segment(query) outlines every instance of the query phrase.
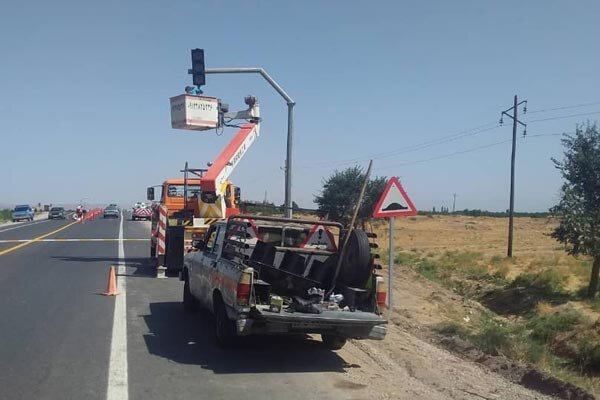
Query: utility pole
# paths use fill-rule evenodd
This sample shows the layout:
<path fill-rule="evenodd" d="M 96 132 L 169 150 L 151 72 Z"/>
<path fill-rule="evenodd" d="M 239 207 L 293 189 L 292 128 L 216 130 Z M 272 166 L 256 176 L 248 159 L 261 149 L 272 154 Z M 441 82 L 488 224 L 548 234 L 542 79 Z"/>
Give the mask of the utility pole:
<path fill-rule="evenodd" d="M 515 170 L 516 143 L 517 127 L 518 123 L 524 127 L 523 137 L 526 135 L 526 124 L 518 120 L 518 106 L 524 103 L 523 113 L 526 113 L 527 107 L 527 100 L 524 100 L 518 103 L 518 98 L 515 94 L 514 99 L 513 107 L 506 110 L 501 113 L 501 117 L 499 123 L 503 125 L 503 116 L 507 116 L 513 120 L 512 144 L 511 161 L 511 172 L 510 195 L 509 218 L 508 246 L 507 253 L 507 257 L 513 257 L 513 229 L 514 225 L 513 221 L 514 213 L 514 192 Z M 512 110 L 512 115 L 508 114 Z"/>
<path fill-rule="evenodd" d="M 452 213 L 455 213 L 455 209 L 456 201 L 457 194 L 455 192 L 453 195 L 453 204 Z"/>

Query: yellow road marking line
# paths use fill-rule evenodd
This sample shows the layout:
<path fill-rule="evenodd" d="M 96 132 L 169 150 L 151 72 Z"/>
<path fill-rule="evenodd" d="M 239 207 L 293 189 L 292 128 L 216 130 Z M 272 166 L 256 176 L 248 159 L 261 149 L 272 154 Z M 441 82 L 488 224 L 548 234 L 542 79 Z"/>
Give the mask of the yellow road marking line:
<path fill-rule="evenodd" d="M 0 243 L 20 243 L 33 241 L 42 242 L 92 242 L 115 241 L 119 241 L 119 239 L 103 238 L 94 238 L 82 239 L 70 238 L 68 239 L 42 239 L 38 240 L 34 239 L 14 239 L 0 240 Z M 123 241 L 146 241 L 151 240 L 144 238 L 132 238 L 128 239 L 123 239 Z"/>
<path fill-rule="evenodd" d="M 43 235 L 7 249 L 0 251 L 0 256 L 4 255 L 33 243 L 41 240 L 47 237 L 57 233 L 77 223 L 79 221 L 75 221 L 53 231 Z"/>

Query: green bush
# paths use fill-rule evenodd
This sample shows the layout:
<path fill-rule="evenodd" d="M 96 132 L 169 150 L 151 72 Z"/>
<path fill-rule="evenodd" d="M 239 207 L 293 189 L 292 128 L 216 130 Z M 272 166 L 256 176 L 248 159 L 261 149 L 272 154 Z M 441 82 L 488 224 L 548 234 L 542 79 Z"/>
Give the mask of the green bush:
<path fill-rule="evenodd" d="M 542 296 L 549 297 L 557 295 L 564 295 L 565 293 L 564 284 L 567 277 L 552 269 L 547 269 L 537 273 L 525 273 L 516 277 L 511 284 L 510 287 L 523 287 L 538 290 Z"/>
<path fill-rule="evenodd" d="M 581 371 L 594 370 L 600 370 L 600 344 L 598 344 L 598 341 L 588 336 L 584 336 L 580 338 L 577 344 L 577 359 L 575 360 L 578 364 Z"/>
<path fill-rule="evenodd" d="M 12 214 L 11 210 L 7 209 L 3 209 L 1 210 L 0 211 L 0 221 L 7 220 L 11 220 L 12 216 Z"/>
<path fill-rule="evenodd" d="M 461 325 L 455 322 L 442 322 L 433 327 L 433 330 L 438 333 L 446 335 L 454 335 L 463 338 L 469 337 L 469 333 L 467 329 Z"/>
<path fill-rule="evenodd" d="M 398 264 L 414 264 L 420 260 L 418 259 L 420 259 L 418 255 L 406 252 L 399 252 L 394 258 L 395 263 Z"/>
<path fill-rule="evenodd" d="M 512 333 L 510 329 L 507 325 L 496 320 L 490 317 L 485 316 L 482 318 L 480 331 L 475 335 L 472 338 L 473 343 L 482 350 L 490 354 L 499 353 L 508 354 L 511 349 L 511 337 Z"/>
<path fill-rule="evenodd" d="M 439 280 L 439 272 L 438 265 L 434 262 L 430 260 L 424 259 L 418 262 L 417 271 L 426 278 L 430 280 L 435 281 Z"/>
<path fill-rule="evenodd" d="M 546 344 L 557 332 L 568 331 L 583 320 L 582 315 L 576 311 L 570 310 L 565 312 L 542 315 L 537 315 L 531 318 L 527 323 L 527 328 L 531 330 L 531 334 L 532 338 L 536 339 Z"/>
<path fill-rule="evenodd" d="M 537 340 L 533 340 L 527 337 L 527 345 L 526 356 L 528 361 L 532 363 L 536 363 L 540 361 L 544 357 L 546 353 L 546 348 L 545 344 Z"/>

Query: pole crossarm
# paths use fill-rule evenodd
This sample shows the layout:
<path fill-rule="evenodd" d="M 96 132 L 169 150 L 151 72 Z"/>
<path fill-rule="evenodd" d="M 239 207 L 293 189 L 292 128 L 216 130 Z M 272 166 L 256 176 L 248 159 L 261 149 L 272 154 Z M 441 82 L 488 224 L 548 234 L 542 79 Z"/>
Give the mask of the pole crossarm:
<path fill-rule="evenodd" d="M 285 191 L 284 210 L 286 218 L 292 218 L 292 212 L 293 206 L 291 190 L 292 186 L 292 159 L 293 137 L 293 129 L 294 123 L 293 110 L 296 103 L 287 93 L 263 68 L 252 67 L 246 68 L 205 68 L 205 74 L 259 74 L 264 78 L 287 103 L 288 111 L 287 141 L 285 171 Z"/>
<path fill-rule="evenodd" d="M 252 67 L 247 68 L 207 68 L 205 71 L 206 74 L 229 74 L 252 73 L 257 73 L 261 75 L 284 99 L 288 105 L 295 105 L 294 101 L 276 81 L 262 68 Z"/>

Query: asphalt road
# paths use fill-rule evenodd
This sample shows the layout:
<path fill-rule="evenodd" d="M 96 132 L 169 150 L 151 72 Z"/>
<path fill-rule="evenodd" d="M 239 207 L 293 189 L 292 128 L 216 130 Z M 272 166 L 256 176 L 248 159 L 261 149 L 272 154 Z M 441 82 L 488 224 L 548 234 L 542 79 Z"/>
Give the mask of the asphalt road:
<path fill-rule="evenodd" d="M 192 315 L 184 313 L 181 304 L 182 285 L 177 278 L 155 279 L 149 261 L 149 222 L 132 222 L 125 217 L 122 227 L 123 242 L 119 241 L 121 220 L 97 220 L 79 224 L 68 220 L 21 224 L 16 229 L 0 228 L 0 372 L 0 399 L 203 399 L 356 399 L 356 392 L 340 384 L 342 375 L 350 366 L 334 352 L 323 349 L 318 341 L 307 338 L 249 338 L 235 350 L 220 350 L 214 343 L 211 318 L 203 313 Z M 106 286 L 108 268 L 112 265 L 121 265 L 119 280 L 123 293 L 116 297 L 101 296 Z M 124 246 L 119 258 L 119 243 Z"/>

